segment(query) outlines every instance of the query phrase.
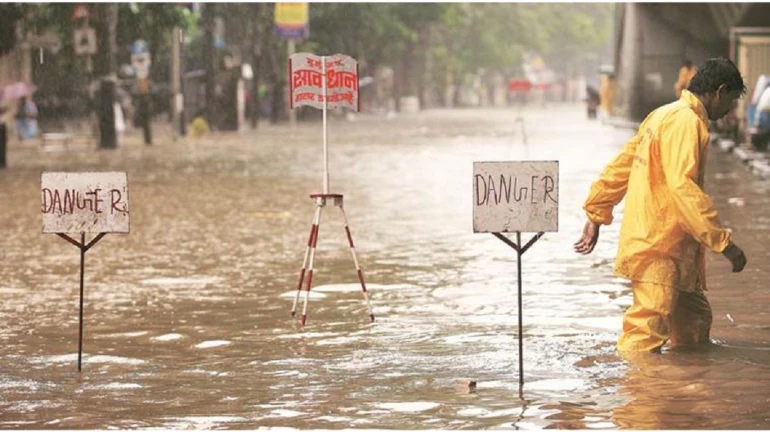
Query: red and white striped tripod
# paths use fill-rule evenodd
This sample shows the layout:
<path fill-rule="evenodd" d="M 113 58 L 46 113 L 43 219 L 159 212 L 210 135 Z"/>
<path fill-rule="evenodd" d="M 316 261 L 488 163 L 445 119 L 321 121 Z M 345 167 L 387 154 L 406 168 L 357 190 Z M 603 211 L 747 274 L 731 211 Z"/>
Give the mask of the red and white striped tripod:
<path fill-rule="evenodd" d="M 318 238 L 322 210 L 325 206 L 328 199 L 333 200 L 334 206 L 339 207 L 343 217 L 345 229 L 357 274 L 366 303 L 370 321 L 374 323 L 374 316 L 368 295 L 363 274 L 358 261 L 353 240 L 349 227 L 347 218 L 343 206 L 343 195 L 339 194 L 311 194 L 310 197 L 315 200 L 316 205 L 307 246 L 297 286 L 297 290 L 291 313 L 292 317 L 296 317 L 296 311 L 302 289 L 303 280 L 307 268 L 307 280 L 305 291 L 304 301 L 301 318 L 301 324 L 304 326 L 306 322 L 309 296 L 312 282 L 315 254 Z"/>
<path fill-rule="evenodd" d="M 297 290 L 291 313 L 295 318 L 306 270 L 307 277 L 301 323 L 304 327 L 306 322 L 309 297 L 312 281 L 314 262 L 322 210 L 326 205 L 328 199 L 333 200 L 334 206 L 339 207 L 344 220 L 346 233 L 364 298 L 366 303 L 370 320 L 374 323 L 374 316 L 362 272 L 356 254 L 354 245 L 343 206 L 343 195 L 330 193 L 329 178 L 327 120 L 327 111 L 329 107 L 345 107 L 359 111 L 358 86 L 358 63 L 351 57 L 339 54 L 328 57 L 302 53 L 291 54 L 289 61 L 290 109 L 302 105 L 307 105 L 322 109 L 323 115 L 323 160 L 324 166 L 323 193 L 310 195 L 316 206 L 308 242 L 297 286 Z M 329 94 L 330 86 L 333 94 Z M 316 93 L 320 89 L 320 94 Z"/>

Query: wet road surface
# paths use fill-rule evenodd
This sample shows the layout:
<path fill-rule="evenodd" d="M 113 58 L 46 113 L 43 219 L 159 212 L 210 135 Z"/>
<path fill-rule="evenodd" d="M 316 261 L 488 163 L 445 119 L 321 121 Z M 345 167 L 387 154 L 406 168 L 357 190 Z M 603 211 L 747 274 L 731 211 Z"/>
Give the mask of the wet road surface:
<path fill-rule="evenodd" d="M 497 428 L 770 429 L 770 319 L 768 182 L 755 177 L 728 155 L 712 148 L 706 185 L 750 262 L 742 275 L 731 274 L 726 259 L 709 255 L 709 294 L 714 312 L 714 349 L 623 359 L 614 350 L 624 310 L 632 301 L 628 282 L 611 276 L 622 206 L 592 255 L 582 258 L 571 251 L 585 220 L 580 207 L 591 183 L 632 132 L 586 121 L 582 107 L 558 105 L 550 110 L 438 110 L 392 119 L 362 116 L 355 122 L 334 121 L 329 130 L 332 191 L 345 194 L 345 208 L 378 321 L 370 325 L 338 210 L 328 205 L 322 217 L 307 326 L 303 330 L 289 315 L 313 213 L 310 193 L 321 192 L 321 124 L 301 124 L 293 133 L 287 126 L 263 127 L 256 133 L 222 136 L 196 143 L 168 142 L 148 148 L 130 144 L 112 152 L 77 149 L 54 151 L 12 147 L 7 170 L 0 172 L 0 255 L 0 429 L 222 428 L 249 429 L 264 427 L 426 429 Z M 560 232 L 547 234 L 523 256 L 525 400 L 519 398 L 515 252 L 490 234 L 472 233 L 472 165 L 473 161 L 560 160 Z M 83 373 L 77 372 L 79 254 L 76 248 L 53 235 L 41 235 L 40 171 L 128 171 L 131 218 L 130 235 L 108 235 L 86 255 L 86 310 Z M 454 389 L 458 378 L 478 381 L 477 392 L 467 395 Z M 516 116 L 525 118 L 526 143 Z"/>

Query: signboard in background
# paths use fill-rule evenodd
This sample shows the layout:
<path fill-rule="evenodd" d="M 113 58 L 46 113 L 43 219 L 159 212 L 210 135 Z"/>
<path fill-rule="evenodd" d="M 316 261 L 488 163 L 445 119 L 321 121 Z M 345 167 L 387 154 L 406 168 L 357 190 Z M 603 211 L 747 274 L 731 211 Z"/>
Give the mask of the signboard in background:
<path fill-rule="evenodd" d="M 87 5 L 83 4 L 78 4 L 73 7 L 72 20 L 74 21 L 81 20 L 85 20 L 90 19 L 91 15 Z"/>
<path fill-rule="evenodd" d="M 359 112 L 359 79 L 358 62 L 350 56 L 339 54 L 326 57 L 326 72 L 327 82 L 326 97 L 324 97 L 323 80 L 323 57 L 307 53 L 297 53 L 290 57 L 289 66 L 290 108 L 306 105 L 320 109 L 324 109 L 324 100 L 327 108 L 345 107 Z"/>
<path fill-rule="evenodd" d="M 307 2 L 277 2 L 275 5 L 275 32 L 277 36 L 288 39 L 300 39 L 309 37 L 309 7 Z"/>
<path fill-rule="evenodd" d="M 83 27 L 74 29 L 73 34 L 73 44 L 75 55 L 92 55 L 96 54 L 97 50 L 96 36 L 95 29 L 91 27 Z"/>
<path fill-rule="evenodd" d="M 79 173 L 57 172 L 43 172 L 41 178 L 41 204 L 43 227 L 43 233 L 129 233 L 128 185 L 126 172 L 83 172 Z"/>
<path fill-rule="evenodd" d="M 473 229 L 475 233 L 484 232 L 494 233 L 511 232 L 558 232 L 558 161 L 518 161 L 516 162 L 474 162 L 473 193 Z"/>

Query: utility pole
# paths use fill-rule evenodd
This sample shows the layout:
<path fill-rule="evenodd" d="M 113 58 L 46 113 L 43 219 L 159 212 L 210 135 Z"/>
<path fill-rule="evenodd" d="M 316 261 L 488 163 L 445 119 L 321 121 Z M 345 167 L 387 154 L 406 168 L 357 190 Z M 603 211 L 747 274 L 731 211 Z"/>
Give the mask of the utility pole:
<path fill-rule="evenodd" d="M 291 58 L 292 55 L 295 54 L 296 49 L 295 48 L 295 38 L 288 38 L 287 43 L 287 54 L 288 54 L 287 58 Z M 294 110 L 290 108 L 288 104 L 286 104 L 286 108 L 288 111 L 290 123 L 290 127 L 293 128 L 296 126 L 296 115 Z"/>

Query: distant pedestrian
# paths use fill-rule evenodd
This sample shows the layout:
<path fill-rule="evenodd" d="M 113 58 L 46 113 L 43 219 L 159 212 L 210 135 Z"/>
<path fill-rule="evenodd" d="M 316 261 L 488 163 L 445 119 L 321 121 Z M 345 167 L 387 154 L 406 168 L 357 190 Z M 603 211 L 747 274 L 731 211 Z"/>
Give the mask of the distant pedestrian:
<path fill-rule="evenodd" d="M 20 100 L 19 107 L 16 115 L 17 133 L 20 140 L 26 140 L 35 139 L 38 135 L 38 109 L 31 97 L 28 96 Z"/>
<path fill-rule="evenodd" d="M 681 67 L 680 68 L 677 80 L 674 86 L 675 94 L 677 100 L 681 95 L 682 90 L 687 89 L 691 80 L 697 72 L 697 67 L 688 59 L 684 59 Z"/>
<path fill-rule="evenodd" d="M 585 101 L 586 102 L 587 114 L 588 119 L 597 119 L 597 109 L 600 104 L 600 96 L 599 92 L 593 86 L 587 85 L 586 88 L 586 93 L 587 95 Z"/>
<path fill-rule="evenodd" d="M 612 117 L 614 114 L 614 109 L 616 93 L 616 83 L 615 76 L 612 72 L 607 74 L 603 74 L 600 79 L 600 104 L 602 109 L 607 117 Z"/>
<path fill-rule="evenodd" d="M 593 183 L 584 207 L 588 218 L 581 237 L 575 245 L 576 253 L 590 254 L 598 241 L 600 224 L 608 225 L 613 221 L 612 209 L 626 196 L 626 203 L 614 269 L 615 275 L 632 280 L 633 304 L 625 313 L 622 334 L 618 342 L 619 351 L 658 351 L 670 339 L 673 345 L 696 345 L 708 343 L 713 314 L 706 296 L 705 248 L 722 254 L 731 262 L 734 272 L 740 272 L 746 264 L 745 254 L 732 240 L 732 233 L 722 225 L 713 202 L 703 189 L 705 164 L 709 143 L 708 121 L 719 119 L 728 113 L 746 90 L 740 72 L 730 60 L 724 58 L 708 59 L 692 79 L 687 90 L 683 90 L 679 100 L 656 109 L 642 123 L 636 135 L 626 143 L 624 149 L 603 171 L 597 181 Z"/>

